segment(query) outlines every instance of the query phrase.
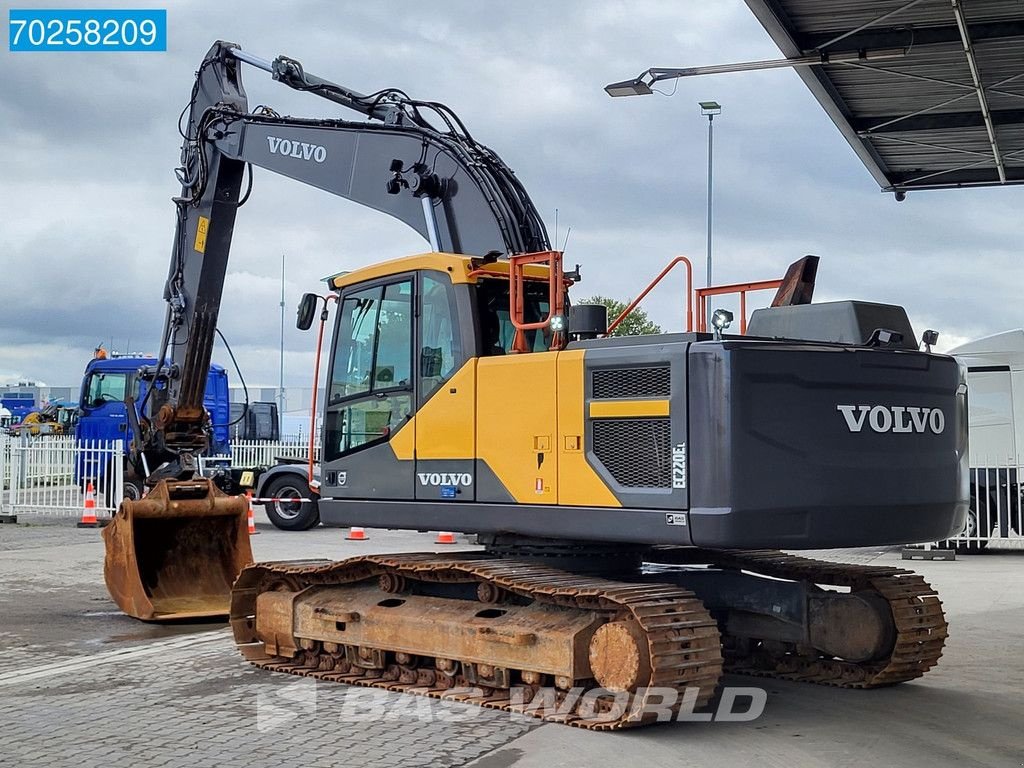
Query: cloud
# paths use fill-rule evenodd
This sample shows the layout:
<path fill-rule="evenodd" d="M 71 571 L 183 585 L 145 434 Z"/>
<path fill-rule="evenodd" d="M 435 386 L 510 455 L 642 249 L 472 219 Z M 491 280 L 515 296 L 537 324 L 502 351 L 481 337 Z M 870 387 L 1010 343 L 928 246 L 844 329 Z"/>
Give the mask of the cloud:
<path fill-rule="evenodd" d="M 388 85 L 453 106 L 479 140 L 498 151 L 526 186 L 553 233 L 556 207 L 561 238 L 571 226 L 567 260 L 584 264 L 581 295 L 633 296 L 677 252 L 692 256 L 697 284 L 704 282 L 707 124 L 695 103 L 713 97 L 725 107 L 715 124 L 715 280 L 729 282 L 780 276 L 789 262 L 808 252 L 822 255 L 818 296 L 859 298 L 905 304 L 917 328 L 936 327 L 948 338 L 969 338 L 1020 325 L 1014 294 L 1024 275 L 1019 259 L 1021 188 L 912 194 L 903 204 L 883 195 L 794 72 L 774 71 L 686 80 L 664 86 L 673 96 L 609 100 L 602 87 L 653 66 L 706 64 L 776 57 L 778 52 L 742 2 L 451 2 L 428 4 L 302 0 L 290 4 L 185 0 L 170 7 L 167 54 L 0 54 L 5 75 L 0 107 L 6 147 L 0 158 L 0 376 L 74 384 L 97 341 L 155 351 L 163 322 L 162 290 L 172 241 L 179 142 L 176 123 L 201 58 L 215 38 L 231 39 L 267 59 L 284 52 L 301 60 L 309 71 L 367 93 Z M 256 171 L 252 200 L 239 211 L 220 321 L 250 384 L 277 384 L 280 338 L 280 258 L 287 255 L 285 326 L 286 384 L 297 386 L 309 382 L 313 339 L 293 329 L 294 307 L 302 291 L 323 289 L 319 279 L 334 272 L 426 249 L 419 236 L 395 220 L 263 171 Z M 285 115 L 347 116 L 342 108 L 274 84 L 264 72 L 246 68 L 243 75 L 251 104 L 269 104 Z M 681 277 L 655 291 L 645 304 L 652 318 L 671 329 L 682 324 Z M 231 365 L 219 346 L 216 360 Z"/>

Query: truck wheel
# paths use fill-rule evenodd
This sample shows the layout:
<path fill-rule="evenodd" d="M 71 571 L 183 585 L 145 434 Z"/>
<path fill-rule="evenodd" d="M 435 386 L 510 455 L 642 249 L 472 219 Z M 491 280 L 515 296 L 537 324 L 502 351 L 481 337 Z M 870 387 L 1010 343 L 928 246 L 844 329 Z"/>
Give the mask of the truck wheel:
<path fill-rule="evenodd" d="M 127 500 L 137 501 L 142 498 L 144 487 L 143 481 L 133 474 L 131 475 L 126 474 L 124 478 L 123 497 Z"/>
<path fill-rule="evenodd" d="M 958 538 L 940 542 L 940 547 L 953 549 L 959 554 L 979 554 L 987 547 L 989 542 L 987 537 L 979 538 L 979 524 L 975 501 L 972 496 L 971 505 L 966 518 L 964 529 L 959 535 L 968 539 L 967 541 Z"/>
<path fill-rule="evenodd" d="M 310 498 L 311 492 L 304 478 L 294 474 L 283 474 L 270 480 L 260 493 L 265 498 L 274 498 L 280 500 L 264 503 L 265 510 L 272 523 L 281 530 L 294 531 L 304 531 L 316 526 L 320 521 L 317 501 L 307 502 L 297 501 L 302 498 Z"/>
<path fill-rule="evenodd" d="M 129 500 L 136 501 L 142 498 L 144 486 L 143 481 L 132 471 L 126 469 L 123 479 L 123 500 Z M 113 482 L 106 482 L 105 497 L 106 507 L 116 510 L 120 505 L 121 499 L 114 499 L 114 493 Z M 108 466 L 106 478 L 112 478 L 114 471 L 113 466 Z"/>

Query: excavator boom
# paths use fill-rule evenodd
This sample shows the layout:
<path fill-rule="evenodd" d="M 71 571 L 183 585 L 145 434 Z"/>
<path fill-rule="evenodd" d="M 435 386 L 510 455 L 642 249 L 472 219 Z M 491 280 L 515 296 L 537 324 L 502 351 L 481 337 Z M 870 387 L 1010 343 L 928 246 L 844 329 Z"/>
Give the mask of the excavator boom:
<path fill-rule="evenodd" d="M 177 222 L 164 298 L 168 306 L 157 366 L 144 374 L 159 384 L 150 387 L 142 409 L 146 416 L 132 426 L 131 465 L 153 490 L 144 501 L 125 501 L 105 533 L 107 586 L 123 611 L 143 619 L 166 620 L 195 615 L 227 615 L 229 586 L 241 566 L 252 561 L 247 537 L 241 535 L 248 510 L 244 498 L 215 493 L 211 484 L 197 486 L 198 456 L 208 447 L 209 418 L 203 406 L 204 390 L 213 348 L 237 209 L 246 201 L 254 167 L 266 169 L 387 214 L 411 226 L 429 242 L 432 250 L 483 256 L 547 250 L 545 227 L 524 188 L 496 153 L 473 139 L 453 111 L 435 102 L 414 100 L 395 88 L 365 95 L 305 72 L 300 63 L 283 55 L 271 62 L 244 52 L 235 43 L 217 42 L 201 62 L 181 126 L 184 137 L 178 176 L 183 188 L 174 200 Z M 267 71 L 280 83 L 327 99 L 369 118 L 369 122 L 329 118 L 307 119 L 282 116 L 266 106 L 250 113 L 240 73 L 243 62 Z M 215 539 L 216 557 L 198 543 Z"/>

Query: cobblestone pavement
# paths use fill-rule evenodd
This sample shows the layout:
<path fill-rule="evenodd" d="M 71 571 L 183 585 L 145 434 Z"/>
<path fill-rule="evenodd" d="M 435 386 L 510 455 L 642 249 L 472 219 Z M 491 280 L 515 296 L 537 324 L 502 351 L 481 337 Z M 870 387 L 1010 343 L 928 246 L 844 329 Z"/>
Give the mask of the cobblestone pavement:
<path fill-rule="evenodd" d="M 102 580 L 103 547 L 96 530 L 76 530 L 73 520 L 22 517 L 19 525 L 0 526 L 0 765 L 70 768 L 202 765 L 233 766 L 459 766 L 537 727 L 536 722 L 473 706 L 333 684 L 258 670 L 240 659 L 229 632 L 218 625 L 146 625 L 120 615 L 107 595 Z M 433 548 L 433 536 L 370 531 L 371 540 L 357 545 L 344 541 L 342 532 L 323 529 L 302 534 L 280 533 L 262 520 L 253 545 L 258 560 L 314 556 L 338 558 L 362 552 Z"/>
<path fill-rule="evenodd" d="M 72 767 L 188 765 L 247 766 L 458 766 L 525 733 L 532 725 L 490 710 L 428 699 L 417 699 L 415 708 L 405 707 L 405 696 L 261 672 L 239 661 L 228 631 L 216 630 L 156 642 L 133 651 L 114 651 L 65 661 L 26 667 L 0 674 L 1 765 Z"/>
<path fill-rule="evenodd" d="M 150 766 L 471 766 L 479 768 L 564 768 L 608 762 L 624 766 L 844 766 L 1024 765 L 1024 742 L 1020 737 L 1024 677 L 1019 650 L 1024 628 L 1024 561 L 1017 552 L 961 558 L 952 563 L 900 561 L 898 552 L 874 548 L 812 552 L 809 556 L 849 562 L 891 564 L 920 570 L 941 592 L 951 623 L 951 637 L 939 666 L 921 681 L 876 692 L 844 691 L 818 686 L 727 676 L 726 685 L 764 686 L 769 699 L 764 715 L 751 723 L 681 723 L 621 734 L 601 734 L 518 719 L 493 710 L 265 672 L 247 665 L 236 653 L 228 631 L 216 624 L 151 625 L 122 616 L 108 597 L 102 579 L 103 546 L 97 531 L 75 529 L 73 521 L 23 517 L 19 526 L 0 525 L 0 767 L 143 768 Z M 273 529 L 258 510 L 254 554 L 260 560 L 318 557 L 339 559 L 360 553 L 467 549 L 435 546 L 432 534 L 369 530 L 369 542 L 346 542 L 341 531 L 325 529 L 290 535 Z"/>

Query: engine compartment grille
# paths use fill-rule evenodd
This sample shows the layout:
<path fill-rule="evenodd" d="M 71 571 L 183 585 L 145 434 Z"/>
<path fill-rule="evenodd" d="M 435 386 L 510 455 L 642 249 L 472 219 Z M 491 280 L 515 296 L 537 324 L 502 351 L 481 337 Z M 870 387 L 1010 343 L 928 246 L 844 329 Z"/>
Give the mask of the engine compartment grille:
<path fill-rule="evenodd" d="M 637 419 L 601 419 L 593 421 L 593 449 L 596 456 L 620 486 L 634 488 L 670 488 L 672 479 L 671 422 L 670 418 L 641 418 Z"/>
<path fill-rule="evenodd" d="M 666 398 L 671 396 L 671 384 L 670 369 L 667 364 L 659 366 L 601 369 L 592 371 L 592 398 L 599 399 L 653 397 Z"/>

